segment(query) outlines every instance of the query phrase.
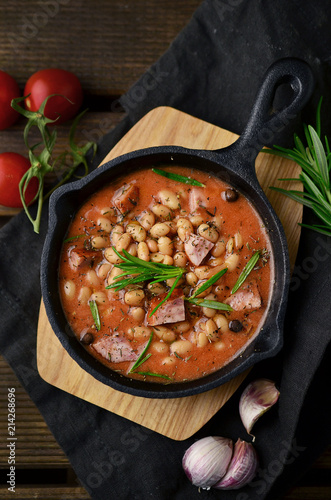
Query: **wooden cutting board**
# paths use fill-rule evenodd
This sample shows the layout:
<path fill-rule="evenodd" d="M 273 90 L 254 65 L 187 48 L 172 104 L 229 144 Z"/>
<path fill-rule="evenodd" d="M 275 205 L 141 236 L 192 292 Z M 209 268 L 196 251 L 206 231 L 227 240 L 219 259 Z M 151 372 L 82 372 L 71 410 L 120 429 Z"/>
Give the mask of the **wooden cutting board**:
<path fill-rule="evenodd" d="M 99 382 L 80 368 L 65 351 L 51 328 L 46 315 L 43 303 L 41 303 L 37 339 L 37 363 L 40 376 L 49 383 L 63 390 L 157 432 L 176 440 L 183 440 L 193 435 L 222 407 L 245 379 L 247 371 L 222 386 L 202 394 L 183 398 L 165 399 L 152 399 L 133 396 L 117 391 Z M 165 145 L 177 145 L 190 148 L 215 149 L 227 146 L 236 140 L 237 135 L 169 107 L 160 107 L 151 111 L 137 123 L 107 155 L 103 163 L 127 152 L 147 147 Z M 273 156 L 260 153 L 256 162 L 257 176 L 270 201 L 283 224 L 288 243 L 291 263 L 293 268 L 299 242 L 300 228 L 297 223 L 302 218 L 302 206 L 268 188 L 272 185 L 281 185 L 286 188 L 286 183 L 280 183 L 276 179 L 287 177 L 297 177 L 298 167 L 292 162 Z M 300 189 L 299 183 L 293 189 Z"/>

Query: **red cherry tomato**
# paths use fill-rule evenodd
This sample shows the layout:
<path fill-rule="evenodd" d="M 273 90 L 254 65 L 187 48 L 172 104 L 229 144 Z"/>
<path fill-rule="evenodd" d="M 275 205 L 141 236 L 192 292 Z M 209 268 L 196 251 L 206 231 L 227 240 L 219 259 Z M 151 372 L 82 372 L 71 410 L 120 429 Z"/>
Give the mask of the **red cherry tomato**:
<path fill-rule="evenodd" d="M 62 96 L 55 96 L 49 99 L 46 105 L 44 114 L 47 118 L 54 119 L 60 117 L 55 124 L 60 124 L 72 118 L 76 115 L 82 104 L 83 98 L 83 93 L 81 85 L 76 75 L 68 71 L 60 69 L 45 69 L 37 72 L 30 77 L 25 85 L 24 96 L 30 95 L 25 101 L 25 108 L 31 111 L 37 111 L 43 102 L 49 95 L 58 94 Z"/>
<path fill-rule="evenodd" d="M 30 167 L 30 163 L 28 159 L 17 153 L 11 152 L 6 152 L 1 154 L 0 155 L 0 204 L 9 207 L 21 208 L 22 204 L 19 191 L 19 184 L 21 179 L 24 174 Z M 38 181 L 35 177 L 31 179 L 25 193 L 25 197 L 26 205 L 30 203 L 38 191 Z"/>
<path fill-rule="evenodd" d="M 19 117 L 19 113 L 14 110 L 11 106 L 11 100 L 20 96 L 20 91 L 17 82 L 9 74 L 5 72 L 0 70 L 0 130 L 3 130 L 9 127 L 15 123 Z"/>

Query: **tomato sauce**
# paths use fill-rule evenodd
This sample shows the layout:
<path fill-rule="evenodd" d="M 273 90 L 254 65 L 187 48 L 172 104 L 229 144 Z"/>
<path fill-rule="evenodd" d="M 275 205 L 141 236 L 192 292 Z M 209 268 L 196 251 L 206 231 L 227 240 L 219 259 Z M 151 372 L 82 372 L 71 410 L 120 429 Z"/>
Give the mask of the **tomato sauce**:
<path fill-rule="evenodd" d="M 165 166 L 164 170 L 199 181 L 204 187 L 189 185 L 162 176 L 149 169 L 139 170 L 117 179 L 94 194 L 78 210 L 70 226 L 62 251 L 59 268 L 59 289 L 64 310 L 69 324 L 78 339 L 92 356 L 111 369 L 131 378 L 161 383 L 181 382 L 202 377 L 221 368 L 242 351 L 260 330 L 267 312 L 272 290 L 273 274 L 273 259 L 267 231 L 252 205 L 242 194 L 220 179 L 199 170 L 175 166 Z M 152 284 L 150 280 L 130 285 L 118 291 L 109 287 L 121 279 L 116 276 L 124 271 L 116 267 L 123 262 L 114 251 L 114 246 L 122 256 L 124 251 L 147 262 L 166 264 L 184 269 L 175 290 L 151 317 L 152 308 L 167 296 L 174 280 Z M 259 252 L 258 261 L 236 293 L 230 293 L 245 267 L 255 253 Z M 225 268 L 226 273 L 199 296 L 197 289 L 210 278 Z M 204 307 L 189 300 L 194 294 L 199 299 L 208 300 L 213 307 Z M 215 303 L 225 304 L 228 310 L 214 309 Z M 92 313 L 91 303 L 99 314 L 100 324 Z"/>

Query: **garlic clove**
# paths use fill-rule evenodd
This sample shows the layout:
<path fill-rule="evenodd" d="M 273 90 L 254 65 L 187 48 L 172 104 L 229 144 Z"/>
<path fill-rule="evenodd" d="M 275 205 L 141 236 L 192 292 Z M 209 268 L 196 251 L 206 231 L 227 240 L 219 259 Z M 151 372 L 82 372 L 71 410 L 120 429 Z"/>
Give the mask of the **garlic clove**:
<path fill-rule="evenodd" d="M 258 466 L 258 459 L 256 451 L 251 443 L 247 443 L 239 438 L 235 444 L 234 449 L 233 456 L 225 476 L 217 483 L 212 488 L 227 490 L 232 489 L 238 489 L 249 483 L 255 476 Z"/>
<path fill-rule="evenodd" d="M 214 484 L 220 480 L 225 474 L 231 460 L 233 449 L 233 443 L 231 439 L 215 436 L 208 436 L 197 441 L 186 450 L 182 462 L 183 468 L 187 476 L 193 485 L 203 488 L 209 489 Z"/>
<path fill-rule="evenodd" d="M 273 381 L 266 379 L 258 379 L 248 385 L 242 394 L 239 403 L 239 411 L 242 422 L 249 435 L 255 423 L 259 418 L 263 414 L 275 404 L 278 400 L 280 393 L 275 386 Z M 253 435 L 253 441 L 256 439 Z"/>

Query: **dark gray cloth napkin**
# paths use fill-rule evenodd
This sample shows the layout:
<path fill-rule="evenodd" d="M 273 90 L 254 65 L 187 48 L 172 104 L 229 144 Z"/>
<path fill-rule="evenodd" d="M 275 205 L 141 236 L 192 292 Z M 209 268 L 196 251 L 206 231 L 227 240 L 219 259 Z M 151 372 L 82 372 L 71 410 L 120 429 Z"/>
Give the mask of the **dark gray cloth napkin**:
<path fill-rule="evenodd" d="M 47 214 L 45 210 L 39 237 L 35 235 L 23 213 L 10 221 L 0 232 L 1 320 L 0 347 L 2 353 L 41 412 L 55 437 L 69 458 L 81 482 L 94 500 L 199 499 L 279 499 L 306 471 L 313 461 L 331 441 L 330 423 L 331 411 L 329 384 L 331 321 L 330 301 L 331 293 L 331 239 L 303 229 L 291 287 L 284 334 L 284 348 L 276 358 L 261 363 L 252 370 L 246 382 L 260 376 L 275 379 L 281 391 L 280 402 L 255 425 L 256 448 L 260 457 L 260 467 L 256 478 L 249 486 L 237 491 L 200 491 L 188 481 L 181 468 L 181 459 L 186 449 L 198 438 L 211 435 L 248 439 L 238 416 L 239 390 L 219 412 L 193 437 L 183 442 L 171 440 L 50 386 L 39 377 L 36 367 L 36 335 L 40 296 L 39 276 L 41 251 L 47 228 Z M 314 124 L 315 109 L 320 95 L 324 96 L 322 117 L 324 132 L 331 136 L 331 99 L 330 76 L 331 36 L 329 26 L 331 4 L 323 1 L 283 0 L 275 2 L 232 0 L 206 0 L 197 10 L 189 24 L 178 36 L 164 55 L 142 77 L 120 101 L 128 113 L 121 124 L 101 141 L 94 166 L 98 163 L 125 132 L 149 110 L 159 105 L 172 106 L 240 134 L 244 128 L 257 90 L 266 69 L 276 59 L 286 56 L 300 57 L 310 64 L 315 74 L 317 84 L 314 96 L 303 113 L 304 121 Z M 274 138 L 275 143 L 290 144 L 293 126 Z M 305 221 L 314 222 L 313 216 L 305 212 Z M 294 125 L 299 133 L 300 129 L 298 120 Z"/>

